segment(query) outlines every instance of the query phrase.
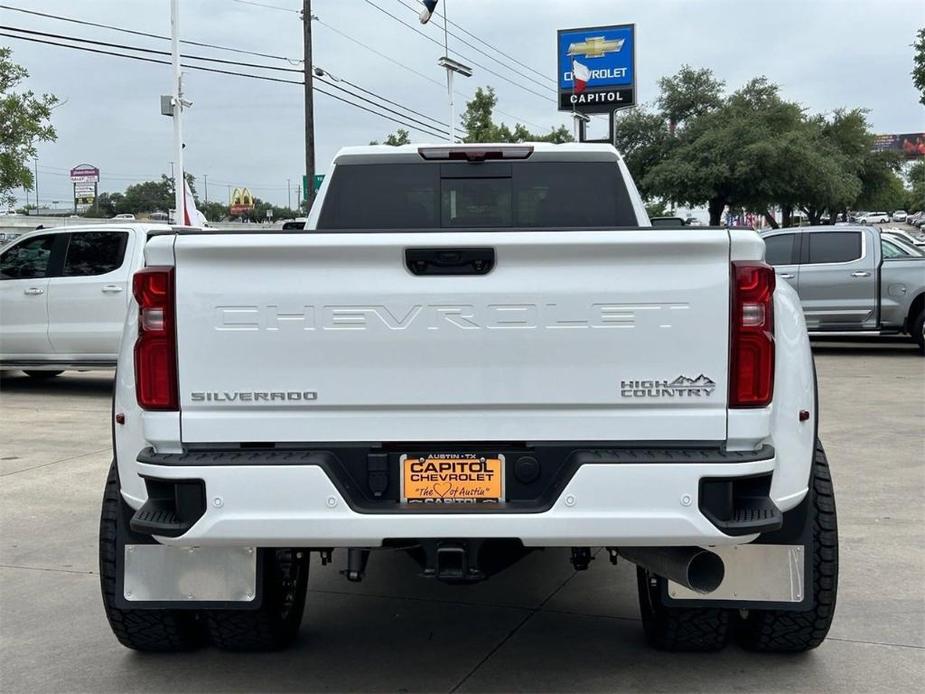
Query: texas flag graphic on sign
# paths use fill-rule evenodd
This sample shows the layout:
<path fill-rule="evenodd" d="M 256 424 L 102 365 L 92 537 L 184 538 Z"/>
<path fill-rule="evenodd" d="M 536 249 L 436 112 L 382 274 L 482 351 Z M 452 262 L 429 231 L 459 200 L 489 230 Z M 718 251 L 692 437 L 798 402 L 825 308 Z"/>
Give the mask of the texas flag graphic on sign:
<path fill-rule="evenodd" d="M 591 72 L 588 67 L 577 60 L 573 60 L 573 73 L 574 93 L 582 93 L 585 89 L 591 77 Z"/>

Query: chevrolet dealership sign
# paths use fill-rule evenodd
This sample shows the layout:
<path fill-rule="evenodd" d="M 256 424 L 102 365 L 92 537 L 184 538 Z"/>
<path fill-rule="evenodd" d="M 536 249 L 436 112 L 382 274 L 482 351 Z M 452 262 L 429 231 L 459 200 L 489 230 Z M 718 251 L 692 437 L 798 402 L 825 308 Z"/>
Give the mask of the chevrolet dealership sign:
<path fill-rule="evenodd" d="M 585 113 L 611 112 L 619 108 L 635 105 L 635 24 L 613 26 L 558 30 L 558 75 L 559 109 L 563 111 L 576 110 Z"/>

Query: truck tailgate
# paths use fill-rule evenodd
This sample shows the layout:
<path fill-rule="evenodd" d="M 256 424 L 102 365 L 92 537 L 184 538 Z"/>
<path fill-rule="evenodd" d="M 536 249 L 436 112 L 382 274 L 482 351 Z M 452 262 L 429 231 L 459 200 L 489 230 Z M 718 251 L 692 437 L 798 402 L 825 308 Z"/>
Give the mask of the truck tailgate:
<path fill-rule="evenodd" d="M 729 236 L 721 230 L 640 230 L 611 231 L 239 234 L 178 235 L 175 244 L 178 350 L 182 437 L 185 442 L 573 441 L 724 440 L 726 431 L 729 294 Z M 406 268 L 405 251 L 410 248 L 475 248 L 495 249 L 494 270 L 481 276 L 416 276 Z"/>

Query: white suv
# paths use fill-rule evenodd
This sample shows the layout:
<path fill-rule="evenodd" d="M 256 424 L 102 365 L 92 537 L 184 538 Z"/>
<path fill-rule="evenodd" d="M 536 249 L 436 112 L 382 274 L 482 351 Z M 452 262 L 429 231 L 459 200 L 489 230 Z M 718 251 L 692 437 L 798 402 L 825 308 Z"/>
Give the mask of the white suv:
<path fill-rule="evenodd" d="M 866 212 L 859 220 L 861 224 L 869 224 L 886 223 L 890 222 L 890 215 L 886 212 L 880 211 L 878 212 Z"/>

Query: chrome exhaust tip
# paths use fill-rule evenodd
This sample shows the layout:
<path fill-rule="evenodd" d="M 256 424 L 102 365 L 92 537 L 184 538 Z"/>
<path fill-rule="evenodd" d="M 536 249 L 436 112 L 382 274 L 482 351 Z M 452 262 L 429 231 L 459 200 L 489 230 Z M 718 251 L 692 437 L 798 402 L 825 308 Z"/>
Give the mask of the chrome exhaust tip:
<path fill-rule="evenodd" d="M 697 593 L 704 594 L 712 592 L 720 586 L 724 578 L 725 568 L 722 558 L 713 552 L 699 547 L 633 547 L 620 549 L 619 553 L 629 561 L 657 575 L 671 580 Z"/>

